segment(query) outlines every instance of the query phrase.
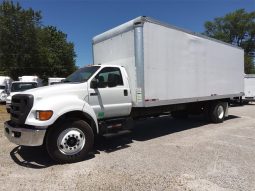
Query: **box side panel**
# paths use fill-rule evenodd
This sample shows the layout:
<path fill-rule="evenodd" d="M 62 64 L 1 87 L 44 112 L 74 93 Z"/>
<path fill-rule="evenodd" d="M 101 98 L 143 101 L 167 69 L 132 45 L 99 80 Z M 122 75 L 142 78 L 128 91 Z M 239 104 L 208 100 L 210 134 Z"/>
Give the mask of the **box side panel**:
<path fill-rule="evenodd" d="M 211 96 L 217 96 L 237 94 L 244 91 L 243 82 L 243 72 L 244 68 L 243 61 L 243 51 L 239 49 L 220 43 L 180 31 L 155 24 L 146 22 L 144 25 L 144 63 L 145 99 L 161 101 L 194 98 L 199 98 Z"/>
<path fill-rule="evenodd" d="M 255 97 L 255 77 L 245 77 L 244 80 L 244 87 L 245 97 Z"/>
<path fill-rule="evenodd" d="M 93 44 L 94 64 L 102 64 L 123 66 L 126 70 L 129 78 L 128 80 L 130 85 L 132 97 L 132 101 L 135 106 L 136 102 L 136 70 L 135 63 L 134 42 L 134 30 L 133 30 L 126 32 L 113 37 L 95 44 Z"/>

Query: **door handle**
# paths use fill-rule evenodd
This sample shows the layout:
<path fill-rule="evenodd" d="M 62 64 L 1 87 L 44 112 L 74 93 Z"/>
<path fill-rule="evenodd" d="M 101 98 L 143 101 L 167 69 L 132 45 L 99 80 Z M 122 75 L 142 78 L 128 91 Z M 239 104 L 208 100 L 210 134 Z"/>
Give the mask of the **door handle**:
<path fill-rule="evenodd" d="M 124 96 L 128 96 L 128 90 L 125 89 L 124 92 Z"/>

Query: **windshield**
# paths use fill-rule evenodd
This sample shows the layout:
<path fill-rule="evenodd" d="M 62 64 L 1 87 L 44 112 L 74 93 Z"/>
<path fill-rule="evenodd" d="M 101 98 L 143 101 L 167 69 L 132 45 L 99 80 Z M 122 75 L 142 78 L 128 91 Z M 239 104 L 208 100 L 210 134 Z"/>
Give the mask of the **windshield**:
<path fill-rule="evenodd" d="M 11 87 L 11 92 L 19 92 L 34 88 L 38 87 L 37 86 L 37 83 L 35 82 L 24 82 L 20 83 L 13 83 Z"/>
<path fill-rule="evenodd" d="M 5 86 L 1 85 L 0 84 L 0 88 L 1 90 L 5 89 Z"/>
<path fill-rule="evenodd" d="M 100 67 L 101 66 L 88 66 L 90 67 L 85 67 L 78 70 L 70 75 L 63 81 L 64 83 L 67 82 L 84 82 L 88 80 Z"/>

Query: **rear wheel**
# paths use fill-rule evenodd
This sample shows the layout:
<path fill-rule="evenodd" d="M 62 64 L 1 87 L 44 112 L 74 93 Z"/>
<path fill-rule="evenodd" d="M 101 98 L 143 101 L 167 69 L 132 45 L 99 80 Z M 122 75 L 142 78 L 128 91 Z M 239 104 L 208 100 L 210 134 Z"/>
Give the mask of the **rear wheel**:
<path fill-rule="evenodd" d="M 46 147 L 49 154 L 51 158 L 57 162 L 62 163 L 68 163 L 77 162 L 85 159 L 89 154 L 93 146 L 94 142 L 94 135 L 91 127 L 85 121 L 81 120 L 76 120 L 72 121 L 65 121 L 61 123 L 58 123 L 51 128 L 47 134 L 46 141 Z"/>
<path fill-rule="evenodd" d="M 214 123 L 219 123 L 223 122 L 225 118 L 225 114 L 227 106 L 227 103 L 225 102 L 221 102 L 213 104 L 210 107 L 208 115 L 209 115 L 209 119 Z"/>

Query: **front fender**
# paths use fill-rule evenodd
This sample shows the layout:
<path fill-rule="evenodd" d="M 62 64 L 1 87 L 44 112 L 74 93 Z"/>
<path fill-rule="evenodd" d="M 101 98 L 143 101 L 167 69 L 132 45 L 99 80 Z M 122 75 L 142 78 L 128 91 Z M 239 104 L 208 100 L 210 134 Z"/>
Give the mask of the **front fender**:
<path fill-rule="evenodd" d="M 85 112 L 92 117 L 96 124 L 98 130 L 98 128 L 97 119 L 93 109 L 92 109 L 88 103 L 83 100 L 78 98 L 78 97 L 70 95 L 61 95 L 61 99 L 59 96 L 57 96 L 41 99 L 36 99 L 32 108 L 25 122 L 25 124 L 39 127 L 48 126 L 52 125 L 59 117 L 66 113 L 73 111 L 81 111 Z M 50 119 L 45 121 L 41 121 L 36 119 L 36 110 L 51 110 L 53 111 L 53 115 Z"/>
<path fill-rule="evenodd" d="M 95 123 L 96 127 L 97 133 L 99 133 L 99 130 L 97 118 L 95 113 L 92 107 L 85 101 L 84 100 L 84 105 L 82 110 L 83 110 L 84 113 L 86 113 L 91 116 Z"/>

